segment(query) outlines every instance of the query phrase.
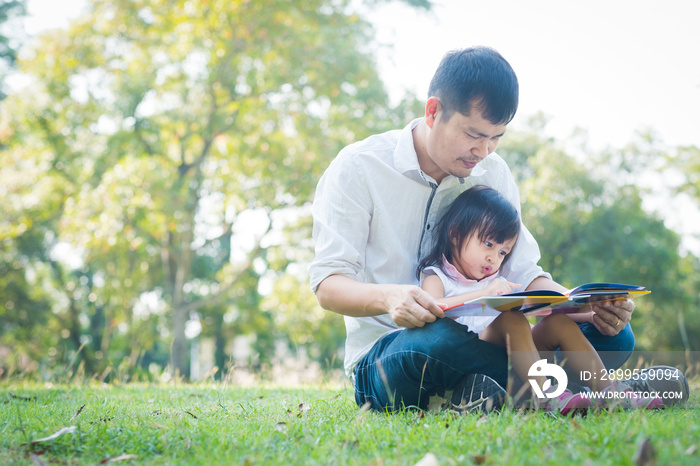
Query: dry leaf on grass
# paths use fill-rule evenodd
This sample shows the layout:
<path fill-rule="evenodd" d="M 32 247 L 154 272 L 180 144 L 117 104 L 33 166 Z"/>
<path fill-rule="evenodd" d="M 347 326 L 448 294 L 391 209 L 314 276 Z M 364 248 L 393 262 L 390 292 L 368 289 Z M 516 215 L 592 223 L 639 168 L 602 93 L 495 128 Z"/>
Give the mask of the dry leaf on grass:
<path fill-rule="evenodd" d="M 106 458 L 100 461 L 101 464 L 111 463 L 118 462 L 133 460 L 138 459 L 138 456 L 134 454 L 124 454 L 117 457 L 111 458 Z"/>
<path fill-rule="evenodd" d="M 276 430 L 279 432 L 286 432 L 288 429 L 287 424 L 284 422 L 278 422 L 275 427 L 275 431 Z"/>
<path fill-rule="evenodd" d="M 33 440 L 27 444 L 32 445 L 53 440 L 60 436 L 65 434 L 74 432 L 77 426 L 71 426 L 69 427 L 65 427 L 61 429 L 53 434 L 47 437 L 39 439 Z M 26 443 L 22 445 L 27 445 Z"/>
<path fill-rule="evenodd" d="M 639 466 L 651 466 L 656 464 L 657 453 L 652 444 L 650 438 L 645 438 L 640 444 L 636 453 L 634 457 L 634 463 Z"/>
<path fill-rule="evenodd" d="M 85 406 L 85 404 L 84 403 L 72 417 L 70 420 L 71 421 L 72 421 L 79 415 L 80 415 Z"/>
<path fill-rule="evenodd" d="M 115 418 L 113 417 L 109 417 L 107 418 L 101 418 L 96 421 L 91 421 L 90 424 L 96 424 L 102 422 L 106 423 L 109 422 Z"/>
<path fill-rule="evenodd" d="M 427 453 L 424 457 L 415 464 L 415 466 L 439 466 L 439 463 L 436 456 L 432 453 Z"/>

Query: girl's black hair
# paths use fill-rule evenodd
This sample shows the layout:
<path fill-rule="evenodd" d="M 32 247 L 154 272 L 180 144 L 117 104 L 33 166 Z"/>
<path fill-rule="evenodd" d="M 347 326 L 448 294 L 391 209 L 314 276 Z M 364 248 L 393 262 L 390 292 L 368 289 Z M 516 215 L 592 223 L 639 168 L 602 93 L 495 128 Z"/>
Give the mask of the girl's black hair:
<path fill-rule="evenodd" d="M 421 260 L 417 270 L 418 278 L 423 269 L 430 266 L 438 266 L 445 274 L 442 258 L 443 254 L 449 263 L 454 263 L 453 251 L 461 251 L 464 242 L 476 234 L 479 240 L 485 241 L 489 240 L 498 243 L 502 243 L 517 237 L 520 231 L 520 219 L 516 208 L 495 189 L 482 185 L 477 185 L 460 194 L 446 210 L 436 227 L 433 246 L 428 255 Z M 453 247 L 451 238 L 458 238 L 458 248 Z M 507 262 L 509 255 L 503 261 Z"/>

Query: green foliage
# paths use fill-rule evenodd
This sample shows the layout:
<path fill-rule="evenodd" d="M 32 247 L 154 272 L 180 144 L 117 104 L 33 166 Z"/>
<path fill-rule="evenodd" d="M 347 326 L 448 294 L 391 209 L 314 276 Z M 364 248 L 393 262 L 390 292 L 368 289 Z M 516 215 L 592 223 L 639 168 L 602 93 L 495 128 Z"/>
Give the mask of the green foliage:
<path fill-rule="evenodd" d="M 675 154 L 668 156 L 668 165 L 672 168 L 677 170 L 684 175 L 683 179 L 677 191 L 686 193 L 694 198 L 700 205 L 700 148 L 692 146 L 686 147 L 679 147 Z"/>
<path fill-rule="evenodd" d="M 48 32 L 19 67 L 33 82 L 26 92 L 11 96 L 4 110 L 0 135 L 8 148 L 2 162 L 2 201 L 11 207 L 0 221 L 0 238 L 5 256 L 1 267 L 9 273 L 0 280 L 0 295 L 16 309 L 2 333 L 23 341 L 27 336 L 18 330 L 22 318 L 53 329 L 53 337 L 42 336 L 58 362 L 67 363 L 77 354 L 89 373 L 115 369 L 126 357 L 130 363 L 161 360 L 163 348 L 169 347 L 174 370 L 188 374 L 187 320 L 201 319 L 204 337 L 217 338 L 217 366 L 225 367 L 226 344 L 238 335 L 257 334 L 255 346 L 266 359 L 283 331 L 275 329 L 278 310 L 262 307 L 258 286 L 261 278 L 282 282 L 270 291 L 275 294 L 289 279 L 304 287 L 310 240 L 298 238 L 298 222 L 309 224 L 308 206 L 319 176 L 341 147 L 370 134 L 402 125 L 413 99 L 393 109 L 376 71 L 370 25 L 354 13 L 349 2 L 229 1 L 134 0 L 92 1 L 86 15 L 76 20 L 67 31 Z M 340 344 L 338 331 L 318 334 L 316 353 L 328 354 Z M 307 292 L 301 299 L 314 317 L 322 314 Z M 298 338 L 307 343 L 315 325 Z M 26 276 L 39 276 L 43 282 L 28 283 Z M 290 303 L 285 312 L 293 314 L 299 303 Z"/>
<path fill-rule="evenodd" d="M 542 256 L 540 264 L 565 286 L 573 287 L 586 282 L 604 281 L 645 285 L 653 294 L 638 301 L 633 323 L 638 348 L 684 350 L 700 347 L 700 333 L 684 330 L 679 323 L 683 311 L 690 329 L 697 329 L 696 324 L 700 319 L 697 294 L 691 291 L 698 281 L 687 271 L 694 266 L 692 258 L 683 259 L 680 254 L 680 239 L 678 234 L 666 228 L 662 219 L 644 209 L 643 199 L 646 189 L 639 181 L 645 167 L 654 160 L 662 160 L 651 140 L 647 139 L 612 154 L 583 152 L 580 156 L 573 156 L 556 141 L 541 136 L 547 121 L 537 115 L 528 131 L 510 135 L 498 151 L 509 162 L 513 161 L 513 170 L 520 187 L 524 222 L 538 241 Z"/>
<path fill-rule="evenodd" d="M 16 31 L 12 31 L 8 26 L 12 24 L 14 19 L 25 14 L 25 0 L 0 0 L 0 100 L 2 100 L 6 95 L 2 87 L 4 79 L 8 72 L 14 65 L 16 59 L 19 42 Z"/>

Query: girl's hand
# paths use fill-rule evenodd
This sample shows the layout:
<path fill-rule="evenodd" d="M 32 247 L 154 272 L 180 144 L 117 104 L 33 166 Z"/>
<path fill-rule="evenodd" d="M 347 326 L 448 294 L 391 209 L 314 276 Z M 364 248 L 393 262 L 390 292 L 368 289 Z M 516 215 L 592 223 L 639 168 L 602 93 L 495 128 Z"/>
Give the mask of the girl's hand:
<path fill-rule="evenodd" d="M 509 293 L 515 289 L 519 288 L 521 285 L 509 282 L 503 277 L 499 277 L 491 281 L 484 290 L 485 290 L 487 296 L 493 296 L 505 294 Z"/>

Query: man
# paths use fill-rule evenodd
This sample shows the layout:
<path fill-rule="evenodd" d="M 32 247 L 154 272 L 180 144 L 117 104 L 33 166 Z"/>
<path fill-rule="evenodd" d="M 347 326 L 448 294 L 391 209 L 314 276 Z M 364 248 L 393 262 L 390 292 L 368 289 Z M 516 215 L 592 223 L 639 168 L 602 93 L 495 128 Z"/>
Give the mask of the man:
<path fill-rule="evenodd" d="M 458 397 L 452 402 L 467 410 L 500 408 L 507 380 L 507 352 L 502 348 L 480 340 L 475 333 L 445 317 L 440 303 L 419 288 L 415 272 L 419 260 L 430 248 L 433 227 L 448 204 L 461 192 L 478 183 L 498 189 L 519 211 L 519 193 L 506 163 L 494 152 L 518 106 L 518 83 L 514 71 L 502 56 L 488 47 L 475 47 L 446 54 L 431 81 L 424 117 L 416 120 L 403 129 L 373 136 L 342 149 L 319 182 L 313 209 L 316 256 L 310 270 L 312 288 L 323 308 L 344 315 L 347 330 L 345 370 L 355 383 L 357 404 L 371 403 L 372 408 L 393 410 L 408 406 L 427 407 L 431 396 L 453 390 Z M 629 324 L 635 304 L 628 299 L 575 317 L 597 351 L 614 350 L 617 360 L 609 361 L 600 353 L 607 367 L 616 369 L 627 360 L 635 344 Z M 537 265 L 540 256 L 538 245 L 525 226 L 501 275 L 527 289 L 565 290 Z"/>

